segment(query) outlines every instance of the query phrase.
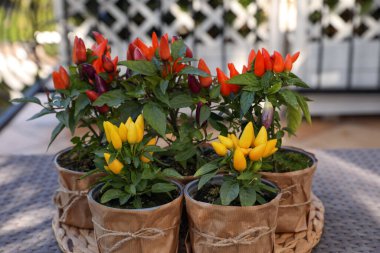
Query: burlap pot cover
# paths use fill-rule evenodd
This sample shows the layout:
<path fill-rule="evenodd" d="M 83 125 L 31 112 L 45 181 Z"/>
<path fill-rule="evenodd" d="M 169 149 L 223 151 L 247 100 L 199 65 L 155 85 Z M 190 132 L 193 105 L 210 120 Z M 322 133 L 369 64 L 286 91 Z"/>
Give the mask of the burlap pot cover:
<path fill-rule="evenodd" d="M 312 179 L 317 166 L 317 160 L 313 153 L 309 153 L 299 148 L 289 147 L 282 147 L 282 149 L 290 150 L 302 153 L 306 155 L 312 159 L 313 163 L 311 167 L 298 171 L 281 173 L 261 172 L 264 178 L 276 184 L 280 187 L 283 193 L 280 202 L 278 214 L 277 227 L 276 232 L 280 233 L 287 232 L 299 232 L 307 230 L 307 226 L 308 216 L 310 211 L 311 197 Z"/>
<path fill-rule="evenodd" d="M 90 207 L 93 219 L 95 236 L 98 248 L 100 253 L 124 253 L 128 252 L 149 253 L 176 253 L 178 249 L 179 235 L 179 229 L 181 220 L 181 216 L 183 195 L 183 189 L 181 185 L 176 183 L 180 191 L 179 196 L 171 202 L 157 207 L 141 209 L 120 209 L 108 207 L 95 201 L 99 193 L 100 185 L 89 192 L 88 197 Z"/>
<path fill-rule="evenodd" d="M 276 222 L 278 207 L 281 196 L 277 195 L 273 200 L 268 203 L 262 205 L 245 207 L 237 206 L 227 206 L 215 205 L 198 201 L 193 198 L 197 191 L 197 187 L 198 179 L 188 184 L 185 188 L 186 209 L 188 214 L 190 242 L 191 248 L 187 247 L 187 252 L 198 253 L 269 253 L 274 252 L 274 246 Z M 213 178 L 210 182 L 214 184 L 220 184 L 223 176 L 220 175 Z"/>
<path fill-rule="evenodd" d="M 91 175 L 85 178 L 79 179 L 86 173 L 69 170 L 62 167 L 57 163 L 57 158 L 63 153 L 69 150 L 70 148 L 63 150 L 56 155 L 54 161 L 55 166 L 58 172 L 59 187 L 54 196 L 54 204 L 57 206 L 59 215 L 59 221 L 65 224 L 80 228 L 89 229 L 93 228 L 90 211 L 87 199 L 87 193 L 91 186 L 93 186 L 102 175 L 100 173 Z"/>

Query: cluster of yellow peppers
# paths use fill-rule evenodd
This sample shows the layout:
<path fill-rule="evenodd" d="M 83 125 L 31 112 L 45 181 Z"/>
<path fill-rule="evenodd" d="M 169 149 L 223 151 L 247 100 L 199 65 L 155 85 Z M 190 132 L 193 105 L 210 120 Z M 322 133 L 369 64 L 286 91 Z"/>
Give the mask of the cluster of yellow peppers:
<path fill-rule="evenodd" d="M 249 122 L 244 129 L 239 140 L 234 134 L 228 134 L 228 137 L 219 135 L 218 138 L 220 142 L 213 142 L 211 143 L 216 153 L 220 156 L 226 156 L 229 149 L 233 154 L 233 166 L 235 170 L 241 172 L 247 169 L 247 163 L 246 156 L 248 156 L 251 161 L 258 161 L 262 159 L 270 156 L 275 153 L 278 149 L 276 147 L 277 139 L 268 140 L 268 135 L 265 127 L 263 126 L 260 130 L 256 137 L 254 134 L 254 130 L 252 122 Z"/>
<path fill-rule="evenodd" d="M 127 142 L 131 145 L 138 144 L 143 140 L 144 134 L 144 117 L 140 114 L 137 118 L 135 123 L 130 116 L 126 122 L 127 123 L 120 123 L 119 127 L 115 126 L 115 125 L 108 121 L 103 122 L 103 125 L 107 141 L 110 144 L 117 150 L 120 150 L 125 142 Z M 119 174 L 125 165 L 117 159 L 115 159 L 110 163 L 109 161 L 112 154 L 104 153 L 104 157 L 107 163 L 105 167 L 106 170 L 111 170 L 115 174 Z M 140 160 L 145 163 L 150 162 L 150 159 L 142 155 L 141 154 Z M 146 145 L 148 146 L 156 144 L 156 138 L 152 138 Z"/>

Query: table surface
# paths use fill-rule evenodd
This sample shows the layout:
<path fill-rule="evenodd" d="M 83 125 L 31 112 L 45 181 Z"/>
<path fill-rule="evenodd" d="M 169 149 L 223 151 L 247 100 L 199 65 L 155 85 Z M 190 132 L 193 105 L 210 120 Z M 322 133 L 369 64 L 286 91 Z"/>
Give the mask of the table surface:
<path fill-rule="evenodd" d="M 359 253 L 380 252 L 380 149 L 363 149 L 351 150 L 332 150 L 324 151 L 320 150 L 315 152 L 319 162 L 313 185 L 313 191 L 324 203 L 326 211 L 324 233 L 320 243 L 312 252 L 317 253 L 339 252 L 352 253 Z M 53 166 L 53 156 L 47 155 L 32 155 L 28 156 L 0 156 L 0 253 L 51 253 L 60 252 L 55 240 L 51 227 L 51 220 L 55 210 L 52 201 L 52 196 L 57 186 L 57 175 Z"/>

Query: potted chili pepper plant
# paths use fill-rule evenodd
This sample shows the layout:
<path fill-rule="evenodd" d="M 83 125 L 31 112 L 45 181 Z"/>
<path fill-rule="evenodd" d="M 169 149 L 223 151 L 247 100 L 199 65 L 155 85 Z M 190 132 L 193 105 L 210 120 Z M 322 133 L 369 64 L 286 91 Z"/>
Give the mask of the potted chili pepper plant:
<path fill-rule="evenodd" d="M 73 136 L 78 128 L 84 129 L 84 136 L 74 136 L 71 140 L 73 146 L 61 151 L 55 156 L 54 163 L 59 175 L 59 187 L 53 200 L 58 208 L 60 222 L 81 228 L 92 228 L 91 215 L 88 205 L 86 195 L 90 185 L 95 183 L 100 174 L 94 174 L 82 179 L 81 178 L 88 172 L 95 169 L 93 152 L 103 143 L 104 135 L 101 122 L 110 118 L 119 116 L 118 110 L 107 105 L 95 106 L 94 102 L 100 97 L 110 96 L 117 85 L 118 73 L 117 67 L 118 57 L 111 60 L 110 49 L 107 40 L 101 34 L 94 32 L 96 43 L 87 50 L 82 39 L 75 37 L 72 59 L 74 65 L 70 66 L 68 73 L 61 65 L 58 71 L 53 71 L 52 76 L 55 90 L 51 93 L 47 91 L 47 103 L 43 103 L 36 97 L 14 99 L 13 102 L 34 102 L 44 108 L 30 119 L 35 119 L 48 114 L 54 114 L 59 122 L 51 134 L 50 146 L 64 128 L 68 128 Z"/>
<path fill-rule="evenodd" d="M 134 123 L 131 119 L 117 127 L 109 122 L 104 122 L 108 145 L 98 150 L 96 160 L 97 170 L 107 175 L 100 179 L 100 183 L 88 193 L 88 199 L 92 215 L 96 240 L 100 252 L 178 252 L 179 230 L 183 197 L 181 184 L 166 180 L 168 174 L 173 175 L 169 168 L 162 171 L 153 162 L 153 152 L 163 151 L 156 145 L 156 139 L 144 134 L 144 120 L 141 114 Z"/>
<path fill-rule="evenodd" d="M 195 60 L 191 50 L 180 37 L 173 36 L 170 42 L 167 33 L 159 38 L 153 32 L 151 46 L 147 45 L 139 38 L 135 39 L 128 47 L 127 60 L 118 64 L 128 67 L 127 75 L 123 76 L 122 82 L 127 103 L 138 111 L 143 113 L 148 125 L 148 131 L 157 134 L 162 137 L 161 146 L 165 147 L 165 152 L 156 154 L 159 165 L 169 168 L 173 168 L 183 175 L 182 182 L 189 181 L 197 168 L 206 163 L 213 151 L 206 143 L 211 138 L 211 134 L 207 131 L 208 122 L 220 120 L 211 119 L 217 115 L 213 113 L 211 103 L 219 101 L 219 86 L 214 84 L 208 67 L 204 60 L 200 58 L 197 68 L 191 65 Z"/>
<path fill-rule="evenodd" d="M 193 252 L 260 252 L 264 253 L 274 252 L 274 235 L 276 227 L 277 213 L 281 194 L 276 185 L 271 182 L 261 178 L 260 171 L 263 157 L 269 156 L 276 152 L 276 139 L 267 141 L 267 136 L 254 136 L 254 128 L 252 122 L 248 122 L 239 140 L 235 135 L 219 136 L 219 142 L 211 142 L 216 153 L 221 157 L 206 164 L 197 170 L 196 174 L 200 179 L 187 184 L 184 192 L 189 223 L 190 244 Z M 218 172 L 227 173 L 224 175 L 217 175 Z"/>
<path fill-rule="evenodd" d="M 220 104 L 219 109 L 223 112 L 227 122 L 231 123 L 229 128 L 237 132 L 241 131 L 235 122 L 244 121 L 254 121 L 256 126 L 255 132 L 262 136 L 267 136 L 266 131 L 270 138 L 277 139 L 276 147 L 280 150 L 272 155 L 263 159 L 261 173 L 263 177 L 277 184 L 284 192 L 280 205 L 278 219 L 277 232 L 299 232 L 307 229 L 307 223 L 311 200 L 311 192 L 312 178 L 317 165 L 317 160 L 314 155 L 299 148 L 287 147 L 282 146 L 282 139 L 286 131 L 290 135 L 294 135 L 301 122 L 303 117 L 311 124 L 311 119 L 307 103 L 308 99 L 299 93 L 294 87 L 304 89 L 309 87 L 301 79 L 291 72 L 294 63 L 299 56 L 299 52 L 293 55 L 288 54 L 284 59 L 276 50 L 271 56 L 264 48 L 256 53 L 253 49 L 249 56 L 247 67 L 243 68 L 242 74 L 237 74 L 228 78 L 222 71 L 217 69 L 218 75 L 218 80 L 220 84 L 224 101 Z M 286 114 L 286 124 L 284 127 L 280 117 L 281 107 Z M 230 85 L 239 85 L 241 89 L 240 93 L 233 93 Z"/>

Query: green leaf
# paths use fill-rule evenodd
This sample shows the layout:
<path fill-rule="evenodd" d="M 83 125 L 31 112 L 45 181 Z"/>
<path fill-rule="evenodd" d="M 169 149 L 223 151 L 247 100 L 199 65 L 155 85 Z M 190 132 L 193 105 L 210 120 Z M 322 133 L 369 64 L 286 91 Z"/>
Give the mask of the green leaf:
<path fill-rule="evenodd" d="M 209 94 L 211 99 L 215 99 L 215 98 L 219 97 L 220 93 L 220 85 L 216 85 L 218 86 L 214 86 L 209 89 Z"/>
<path fill-rule="evenodd" d="M 50 143 L 49 141 L 48 148 L 50 147 L 50 146 L 59 134 L 65 127 L 63 123 L 62 125 L 61 121 L 54 129 L 51 134 Z"/>
<path fill-rule="evenodd" d="M 208 182 L 217 174 L 217 171 L 214 171 L 214 172 L 207 174 L 203 175 L 200 179 L 198 183 L 198 190 L 200 189 Z"/>
<path fill-rule="evenodd" d="M 109 202 L 111 200 L 116 199 L 123 196 L 124 192 L 118 189 L 109 189 L 104 193 L 102 194 L 100 202 L 103 204 Z"/>
<path fill-rule="evenodd" d="M 68 111 L 61 111 L 56 114 L 56 117 L 59 121 L 60 122 L 67 128 L 71 127 L 69 125 L 69 115 Z"/>
<path fill-rule="evenodd" d="M 163 137 L 165 137 L 166 129 L 166 115 L 158 105 L 152 102 L 148 102 L 143 108 L 143 114 L 144 118 L 151 127 L 159 134 Z"/>
<path fill-rule="evenodd" d="M 302 115 L 300 109 L 301 108 L 296 108 L 296 109 L 292 107 L 288 107 L 287 110 L 287 129 L 290 135 L 294 135 L 296 131 L 300 125 L 302 120 Z"/>
<path fill-rule="evenodd" d="M 244 187 L 240 188 L 240 190 L 239 197 L 241 205 L 242 206 L 253 206 L 256 201 L 256 192 L 254 188 L 250 187 Z"/>
<path fill-rule="evenodd" d="M 271 95 L 278 92 L 282 87 L 282 83 L 280 82 L 278 82 L 276 83 L 269 88 L 267 94 L 270 95 Z"/>
<path fill-rule="evenodd" d="M 186 50 L 186 46 L 183 40 L 178 40 L 171 44 L 171 54 L 174 60 L 178 59 L 179 57 L 183 57 L 185 54 Z"/>
<path fill-rule="evenodd" d="M 168 94 L 167 93 L 163 93 L 161 87 L 157 86 L 153 91 L 154 94 L 158 100 L 165 104 L 169 106 L 170 105 L 169 98 Z"/>
<path fill-rule="evenodd" d="M 245 73 L 243 74 L 237 75 L 229 79 L 228 83 L 231 84 L 241 85 L 245 86 L 249 86 L 250 90 L 254 91 L 258 91 L 262 89 L 261 85 L 256 76 L 252 73 Z"/>
<path fill-rule="evenodd" d="M 77 117 L 82 110 L 88 105 L 91 103 L 85 94 L 80 94 L 77 98 L 75 104 L 75 109 L 74 116 Z"/>
<path fill-rule="evenodd" d="M 119 65 L 123 65 L 127 67 L 133 71 L 138 73 L 141 74 L 149 76 L 153 76 L 157 75 L 157 70 L 153 62 L 142 60 L 134 61 L 128 60 L 130 61 L 125 61 L 119 62 Z"/>
<path fill-rule="evenodd" d="M 177 109 L 180 108 L 188 107 L 192 105 L 194 103 L 190 95 L 186 94 L 182 94 L 175 96 L 170 100 L 170 104 L 171 108 Z"/>
<path fill-rule="evenodd" d="M 35 103 L 41 105 L 42 105 L 40 100 L 38 98 L 34 97 L 23 97 L 21 98 L 17 98 L 10 100 L 10 102 L 15 103 Z"/>
<path fill-rule="evenodd" d="M 220 196 L 222 205 L 229 205 L 232 201 L 238 197 L 239 193 L 239 185 L 237 182 L 231 181 L 224 181 L 220 189 Z"/>
<path fill-rule="evenodd" d="M 255 94 L 256 93 L 252 92 L 242 91 L 240 98 L 241 116 L 241 117 L 245 115 L 248 111 L 250 107 L 251 107 L 254 100 Z"/>
<path fill-rule="evenodd" d="M 308 105 L 305 99 L 302 95 L 298 94 L 296 94 L 298 103 L 303 112 L 303 114 L 306 120 L 310 125 L 311 123 L 311 118 L 309 110 Z"/>
<path fill-rule="evenodd" d="M 127 203 L 131 196 L 130 194 L 123 194 L 120 198 L 119 196 L 119 201 L 120 205 L 123 205 Z"/>
<path fill-rule="evenodd" d="M 178 161 L 185 161 L 192 157 L 196 154 L 196 150 L 195 148 L 191 148 L 187 150 L 185 150 L 181 152 L 176 155 L 175 156 L 175 160 Z"/>
<path fill-rule="evenodd" d="M 102 106 L 105 104 L 112 107 L 117 106 L 118 106 L 125 101 L 126 98 L 124 94 L 121 90 L 117 89 L 118 90 L 112 90 L 104 93 L 96 99 L 94 103 L 93 102 L 93 106 Z"/>
<path fill-rule="evenodd" d="M 198 177 L 208 173 L 217 169 L 218 168 L 217 164 L 213 163 L 208 163 L 206 164 L 205 164 L 198 169 L 194 175 L 196 177 Z"/>
<path fill-rule="evenodd" d="M 286 82 L 288 85 L 295 86 L 305 88 L 311 88 L 308 85 L 299 78 L 297 77 L 293 78 L 288 78 L 287 77 Z"/>
<path fill-rule="evenodd" d="M 169 192 L 177 189 L 177 186 L 171 183 L 157 183 L 153 185 L 151 189 L 153 193 L 160 193 Z"/>
<path fill-rule="evenodd" d="M 186 67 L 179 72 L 179 75 L 195 75 L 203 77 L 207 77 L 211 76 L 207 73 L 195 67 L 191 66 L 188 66 Z"/>
<path fill-rule="evenodd" d="M 31 120 L 41 117 L 41 116 L 53 113 L 55 113 L 55 111 L 54 110 L 50 110 L 46 108 L 43 108 L 42 110 L 34 115 L 30 118 L 29 117 L 28 121 Z"/>
<path fill-rule="evenodd" d="M 184 177 L 175 170 L 170 168 L 166 168 L 168 169 L 164 169 L 162 172 L 162 174 L 166 177 L 174 178 L 178 178 L 180 179 Z"/>
<path fill-rule="evenodd" d="M 152 145 L 148 145 L 150 146 L 145 146 L 144 149 L 145 152 L 160 152 L 164 150 L 161 148 L 162 147 Z"/>
<path fill-rule="evenodd" d="M 279 93 L 282 98 L 286 104 L 294 109 L 297 109 L 298 107 L 298 103 L 297 98 L 294 92 L 290 90 L 286 89 L 279 92 Z"/>
<path fill-rule="evenodd" d="M 168 87 L 169 81 L 167 80 L 162 80 L 160 83 L 160 88 L 163 94 L 165 94 Z"/>
<path fill-rule="evenodd" d="M 199 123 L 199 125 L 201 125 L 209 118 L 211 114 L 211 110 L 210 110 L 209 106 L 205 105 L 203 105 L 200 110 Z"/>
<path fill-rule="evenodd" d="M 246 170 L 244 172 L 240 173 L 240 174 L 237 178 L 237 179 L 242 180 L 252 180 L 254 177 L 254 173 L 252 171 Z"/>

